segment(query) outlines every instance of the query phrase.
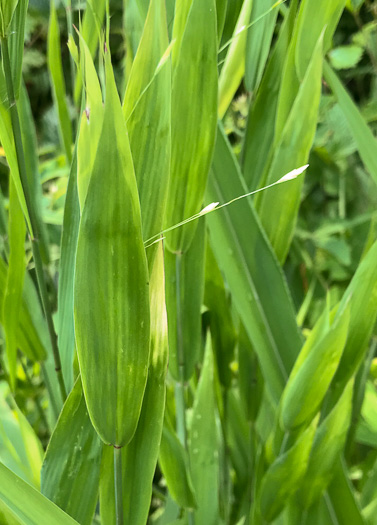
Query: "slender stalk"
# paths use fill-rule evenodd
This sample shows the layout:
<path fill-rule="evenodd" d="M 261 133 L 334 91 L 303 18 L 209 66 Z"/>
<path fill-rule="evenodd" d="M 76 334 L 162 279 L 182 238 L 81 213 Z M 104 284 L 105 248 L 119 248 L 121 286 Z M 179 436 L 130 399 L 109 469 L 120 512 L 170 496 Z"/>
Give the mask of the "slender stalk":
<path fill-rule="evenodd" d="M 114 447 L 114 477 L 115 495 L 116 517 L 116 525 L 124 525 L 123 507 L 122 486 L 122 459 L 121 454 L 122 448 Z"/>
<path fill-rule="evenodd" d="M 177 320 L 177 347 L 179 376 L 179 381 L 176 386 L 177 425 L 177 434 L 187 453 L 189 458 L 188 451 L 186 422 L 185 385 L 185 380 L 184 376 L 185 366 L 185 358 L 183 344 L 182 321 L 181 298 L 181 272 L 182 254 L 178 253 L 176 256 L 176 298 Z M 192 511 L 187 511 L 188 521 L 189 525 L 194 525 L 194 517 Z"/>
<path fill-rule="evenodd" d="M 40 247 L 39 242 L 39 229 L 33 202 L 27 178 L 25 159 L 19 117 L 14 92 L 7 37 L 1 36 L 1 46 L 3 58 L 3 62 L 7 88 L 7 92 L 10 108 L 10 112 L 15 144 L 19 173 L 25 199 L 27 209 L 30 217 L 31 231 L 29 231 L 35 268 L 43 309 L 46 317 L 55 363 L 55 368 L 57 375 L 63 403 L 67 396 L 61 366 L 60 356 L 58 351 L 57 338 L 53 323 L 51 306 L 49 301 L 43 267 Z"/>

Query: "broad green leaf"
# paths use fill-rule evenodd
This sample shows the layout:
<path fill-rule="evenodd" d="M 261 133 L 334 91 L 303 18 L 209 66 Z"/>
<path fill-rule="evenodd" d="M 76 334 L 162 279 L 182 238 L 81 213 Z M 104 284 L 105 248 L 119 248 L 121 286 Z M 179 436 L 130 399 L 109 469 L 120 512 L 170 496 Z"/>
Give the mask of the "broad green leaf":
<path fill-rule="evenodd" d="M 73 304 L 74 292 L 74 275 L 80 212 L 77 185 L 77 149 L 75 149 L 73 156 L 66 195 L 64 211 L 64 216 L 61 241 L 61 253 L 59 270 L 58 293 L 58 317 L 57 321 L 59 350 L 62 364 L 62 368 L 65 384 L 68 391 L 72 389 L 74 380 L 73 375 L 73 363 L 75 351 L 74 318 Z"/>
<path fill-rule="evenodd" d="M 340 46 L 335 48 L 330 51 L 328 56 L 332 66 L 336 69 L 346 69 L 355 67 L 361 59 L 364 51 L 362 47 L 354 45 L 348 45 L 346 46 Z"/>
<path fill-rule="evenodd" d="M 350 316 L 350 307 L 349 303 L 344 306 L 343 311 L 338 311 L 330 328 L 323 338 L 318 340 L 313 346 L 304 360 L 299 359 L 300 363 L 298 367 L 294 366 L 291 377 L 289 378 L 282 396 L 280 418 L 282 426 L 285 430 L 291 430 L 310 421 L 318 411 L 338 366 L 347 338 Z M 305 346 L 302 351 L 306 354 Z"/>
<path fill-rule="evenodd" d="M 95 428 L 105 443 L 120 446 L 127 444 L 135 432 L 141 408 L 147 377 L 149 354 L 149 303 L 147 262 L 142 239 L 140 209 L 130 149 L 125 125 L 108 52 L 106 52 L 106 94 L 104 122 L 80 223 L 77 249 L 74 298 L 75 335 L 84 392 L 90 417 Z M 104 189 L 103 173 L 106 173 L 106 193 Z"/>
<path fill-rule="evenodd" d="M 168 317 L 169 341 L 169 371 L 177 381 L 180 377 L 179 367 L 183 367 L 185 380 L 189 380 L 194 372 L 194 368 L 200 358 L 201 350 L 201 308 L 203 300 L 204 288 L 205 248 L 206 244 L 205 225 L 205 220 L 201 219 L 192 242 L 187 252 L 177 255 L 165 250 L 166 286 L 166 302 Z M 181 343 L 183 348 L 178 348 Z M 180 268 L 178 273 L 178 263 Z"/>
<path fill-rule="evenodd" d="M 166 20 L 165 2 L 161 0 L 152 0 L 150 5 L 144 29 L 128 82 L 123 105 L 123 110 L 127 127 L 138 187 L 142 217 L 143 237 L 146 240 L 157 234 L 162 230 L 167 196 L 170 165 L 171 143 L 171 69 L 170 58 L 160 67 L 160 63 L 168 47 L 168 34 Z M 150 247 L 147 252 L 148 261 L 151 266 L 156 247 Z"/>
<path fill-rule="evenodd" d="M 72 132 L 71 123 L 66 101 L 66 94 L 61 57 L 60 38 L 60 34 L 57 15 L 54 0 L 50 1 L 50 17 L 48 35 L 48 51 L 47 56 L 55 107 L 56 107 L 59 119 L 59 129 L 62 146 L 67 158 L 68 164 L 70 164 L 72 157 L 71 149 L 72 143 Z"/>
<path fill-rule="evenodd" d="M 187 19 L 176 63 L 173 56 L 172 114 L 172 147 L 171 170 L 165 221 L 167 228 L 174 225 L 198 212 L 201 208 L 213 153 L 216 132 L 217 110 L 217 37 L 215 0 L 193 0 Z M 174 252 L 183 252 L 187 250 L 195 233 L 196 224 L 194 222 L 187 226 L 173 230 L 166 236 L 167 247 Z"/>
<path fill-rule="evenodd" d="M 0 463 L 0 500 L 15 519 L 19 523 L 23 525 L 78 525 L 76 521 L 51 502 L 38 491 L 25 482 Z"/>
<path fill-rule="evenodd" d="M 346 2 L 346 0 L 303 0 L 297 23 L 298 32 L 295 52 L 296 56 L 295 59 L 297 75 L 299 79 L 303 79 L 320 35 L 325 27 L 324 42 L 324 51 L 326 52 L 330 46 L 333 34 Z"/>
<path fill-rule="evenodd" d="M 324 63 L 324 73 L 325 79 L 333 92 L 340 106 L 347 121 L 351 132 L 357 145 L 358 151 L 365 166 L 373 179 L 377 183 L 377 159 L 374 153 L 376 146 L 376 140 L 371 129 L 368 126 L 357 107 L 337 76 L 326 61 Z"/>
<path fill-rule="evenodd" d="M 98 497 L 99 478 L 102 448 L 102 444 L 91 423 L 87 410 L 81 384 L 81 378 L 79 377 L 66 401 L 48 445 L 41 472 L 41 492 L 63 510 L 83 525 L 91 525 Z"/>
<path fill-rule="evenodd" d="M 208 333 L 204 360 L 199 382 L 195 395 L 189 439 L 189 450 L 191 474 L 197 501 L 197 509 L 194 514 L 194 520 L 197 525 L 217 525 L 219 521 L 219 504 L 217 496 L 219 488 L 219 444 L 216 421 L 216 404 L 214 386 L 214 370 L 211 339 Z"/>
<path fill-rule="evenodd" d="M 279 33 L 278 39 L 268 63 L 255 99 L 250 108 L 248 118 L 242 154 L 242 163 L 245 180 L 250 190 L 256 189 L 259 185 L 267 163 L 274 138 L 276 113 L 278 102 L 278 97 L 285 56 L 286 56 L 294 25 L 297 7 L 297 0 L 293 0 L 290 6 L 289 13 L 285 18 Z"/>
<path fill-rule="evenodd" d="M 1 388 L 0 413 L 0 458 L 2 463 L 29 484 L 38 489 L 40 488 L 40 472 L 43 456 L 43 450 L 39 439 L 28 421 L 9 394 L 9 388 L 2 383 Z M 6 396 L 11 404 L 9 405 L 5 400 Z"/>
<path fill-rule="evenodd" d="M 253 0 L 244 0 L 238 20 L 234 30 L 233 39 L 226 56 L 224 65 L 223 65 L 219 79 L 219 101 L 218 114 L 221 119 L 224 116 L 241 82 L 245 72 L 245 64 L 246 50 L 247 32 L 244 28 L 249 24 L 253 3 Z"/>
<path fill-rule="evenodd" d="M 295 493 L 299 487 L 307 468 L 309 457 L 318 420 L 316 417 L 310 425 L 293 446 L 286 452 L 277 458 L 267 471 L 262 481 L 260 497 L 260 506 L 262 515 L 267 522 L 273 521 L 279 514 L 287 503 L 289 497 Z"/>
<path fill-rule="evenodd" d="M 278 402 L 291 369 L 302 345 L 302 341 L 297 326 L 291 298 L 281 269 L 261 227 L 250 199 L 244 199 L 207 216 L 210 236 L 210 243 L 220 268 L 224 275 L 232 295 L 232 299 L 258 357 L 266 384 L 275 402 Z M 216 146 L 214 160 L 206 195 L 206 202 L 226 202 L 239 195 L 246 194 L 247 190 L 236 160 L 222 128 L 220 125 Z"/>
<path fill-rule="evenodd" d="M 15 392 L 16 382 L 17 353 L 19 341 L 18 331 L 23 288 L 24 277 L 26 268 L 25 261 L 25 251 L 24 246 L 25 242 L 26 228 L 22 210 L 19 203 L 16 189 L 14 183 L 10 177 L 9 182 L 9 219 L 8 223 L 9 233 L 9 241 L 10 251 L 8 263 L 8 270 L 3 302 L 1 305 L 3 311 L 2 320 L 6 338 L 6 349 L 8 361 L 11 388 Z"/>
<path fill-rule="evenodd" d="M 7 37 L 8 29 L 12 20 L 13 15 L 16 8 L 19 0 L 0 0 L 0 37 Z"/>
<path fill-rule="evenodd" d="M 29 306 L 27 300 L 29 287 L 27 286 L 25 281 L 22 304 L 19 314 L 19 339 L 18 343 L 20 348 L 30 360 L 34 361 L 43 360 L 46 358 L 46 350 L 39 334 L 32 319 Z M 8 270 L 5 262 L 0 257 L 0 304 L 3 304 Z M 1 315 L 0 321 L 3 325 L 2 309 L 0 309 Z"/>
<path fill-rule="evenodd" d="M 160 448 L 159 465 L 164 476 L 170 493 L 173 499 L 183 508 L 196 508 L 196 500 L 193 486 L 190 474 L 188 458 L 186 452 L 171 426 L 165 417 Z"/>
<path fill-rule="evenodd" d="M 298 497 L 301 505 L 305 507 L 310 507 L 320 496 L 327 487 L 331 481 L 333 470 L 339 455 L 344 447 L 345 441 L 351 418 L 353 386 L 353 379 L 348 384 L 338 403 L 331 412 L 320 425 L 315 435 L 307 471 L 302 483 Z"/>
<path fill-rule="evenodd" d="M 266 184 L 271 184 L 296 167 L 306 164 L 314 138 L 317 122 L 319 104 L 321 93 L 322 57 L 322 38 L 320 38 L 315 49 L 312 60 L 306 72 L 305 77 L 300 87 L 291 111 L 282 131 L 281 137 L 276 144 L 266 180 Z M 256 208 L 261 219 L 262 223 L 280 262 L 284 261 L 287 255 L 296 223 L 303 181 L 303 177 L 300 177 L 290 183 L 277 186 L 259 194 L 256 200 Z"/>
<path fill-rule="evenodd" d="M 165 302 L 163 255 L 162 245 L 160 245 L 155 260 L 151 277 L 150 290 L 151 314 L 151 352 L 148 379 L 137 429 L 133 439 L 122 451 L 123 485 L 123 503 L 126 523 L 131 523 L 135 525 L 145 525 L 151 504 L 152 490 L 152 484 L 159 452 L 164 415 L 165 403 L 165 380 L 168 354 L 167 325 Z M 112 449 L 105 451 L 101 481 L 101 497 L 100 506 L 103 525 L 113 525 L 115 520 L 114 465 Z"/>
<path fill-rule="evenodd" d="M 268 56 L 278 13 L 277 5 L 270 13 L 263 16 L 268 10 L 276 4 L 276 0 L 253 0 L 250 22 L 256 21 L 259 17 L 264 16 L 259 20 L 248 30 L 246 48 L 246 57 L 245 84 L 248 91 L 253 92 L 258 88 Z"/>

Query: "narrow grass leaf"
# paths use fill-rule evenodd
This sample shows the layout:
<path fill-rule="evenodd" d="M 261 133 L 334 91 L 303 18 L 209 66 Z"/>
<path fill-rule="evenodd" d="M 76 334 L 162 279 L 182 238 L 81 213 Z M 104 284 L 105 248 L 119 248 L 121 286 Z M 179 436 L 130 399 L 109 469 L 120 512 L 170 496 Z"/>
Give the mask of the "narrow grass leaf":
<path fill-rule="evenodd" d="M 9 49 L 13 82 L 15 98 L 18 100 L 21 86 L 22 72 L 22 66 L 24 50 L 25 27 L 27 10 L 28 8 L 28 0 L 19 0 L 13 16 L 10 28 L 9 43 Z"/>
<path fill-rule="evenodd" d="M 310 421 L 318 411 L 338 366 L 346 343 L 350 318 L 350 303 L 345 304 L 342 311 L 338 312 L 328 332 L 314 344 L 309 353 L 304 360 L 300 359 L 299 367 L 293 366 L 292 377 L 288 379 L 281 401 L 281 425 L 286 430 L 291 430 Z M 304 353 L 308 352 L 303 348 Z"/>
<path fill-rule="evenodd" d="M 0 141 L 5 152 L 6 159 L 10 168 L 10 172 L 17 190 L 19 201 L 23 211 L 25 219 L 27 223 L 29 232 L 32 232 L 32 229 L 23 191 L 18 168 L 18 164 L 15 147 L 10 114 L 3 104 L 0 104 Z"/>
<path fill-rule="evenodd" d="M 81 29 L 83 39 L 87 44 L 91 56 L 94 60 L 100 38 L 104 18 L 105 14 L 106 0 L 95 0 L 87 3 L 87 8 L 85 11 L 82 22 Z M 80 99 L 82 84 L 82 79 L 79 74 L 76 76 L 75 93 L 75 101 L 78 103 Z"/>
<path fill-rule="evenodd" d="M 278 13 L 278 8 L 276 7 L 269 13 L 251 27 L 248 31 L 246 46 L 245 84 L 248 91 L 253 92 L 257 89 L 260 83 L 268 56 Z M 276 3 L 276 0 L 253 0 L 251 16 L 250 21 L 251 23 L 257 19 Z"/>
<path fill-rule="evenodd" d="M 58 299 L 58 315 L 57 319 L 59 348 L 65 385 L 68 391 L 72 389 L 74 380 L 73 375 L 73 363 L 75 351 L 74 320 L 73 297 L 74 299 L 74 275 L 76 254 L 78 233 L 80 218 L 80 212 L 77 185 L 77 149 L 75 149 L 73 156 L 66 194 L 61 242 L 61 254 L 59 266 Z"/>
<path fill-rule="evenodd" d="M 123 110 L 126 122 L 134 165 L 139 194 L 142 218 L 143 238 L 148 239 L 162 230 L 167 196 L 170 167 L 171 143 L 171 62 L 169 57 L 157 72 L 161 60 L 168 47 L 168 35 L 165 4 L 164 0 L 151 0 L 144 29 L 128 82 L 123 105 Z M 150 268 L 152 264 L 155 248 L 147 250 L 147 255 Z"/>
<path fill-rule="evenodd" d="M 189 467 L 188 458 L 185 450 L 172 428 L 165 418 L 160 449 L 159 464 L 167 484 L 170 493 L 173 499 L 182 507 L 191 509 L 196 508 L 196 500 L 193 485 L 190 474 Z"/>
<path fill-rule="evenodd" d="M 344 446 L 351 419 L 353 386 L 353 380 L 350 380 L 341 397 L 336 405 L 330 413 L 319 426 L 315 436 L 311 453 L 307 472 L 303 480 L 298 497 L 301 505 L 308 508 L 317 500 L 327 487 L 331 481 L 335 464 Z"/>
<path fill-rule="evenodd" d="M 83 208 L 99 144 L 101 134 L 104 115 L 104 111 L 101 88 L 95 67 L 88 46 L 80 34 L 80 44 L 81 68 L 82 73 L 85 80 L 84 83 L 86 98 L 85 109 L 81 117 L 79 135 L 77 145 L 77 187 L 81 212 Z"/>
<path fill-rule="evenodd" d="M 245 60 L 246 52 L 247 30 L 243 30 L 249 23 L 253 4 L 253 0 L 244 0 L 238 20 L 234 30 L 233 39 L 226 56 L 224 64 L 222 68 L 219 80 L 219 103 L 218 112 L 220 119 L 224 116 L 240 84 L 245 72 Z"/>
<path fill-rule="evenodd" d="M 305 0 L 302 4 L 297 23 L 298 30 L 297 41 L 295 52 L 295 61 L 298 78 L 302 80 L 304 76 L 317 42 L 324 28 L 325 28 L 324 41 L 324 51 L 326 52 L 331 45 L 332 37 L 339 19 L 347 1 L 345 0 L 334 0 L 330 1 L 324 0 Z"/>
<path fill-rule="evenodd" d="M 351 313 L 349 327 L 349 333 L 339 366 L 334 378 L 332 385 L 331 400 L 328 407 L 332 407 L 337 398 L 340 396 L 349 380 L 357 371 L 368 349 L 368 344 L 376 318 L 377 310 L 377 274 L 375 262 L 377 254 L 377 242 L 375 242 L 359 266 L 352 280 L 342 298 L 339 308 L 343 308 L 349 300 L 351 308 Z"/>
<path fill-rule="evenodd" d="M 5 332 L 6 346 L 9 369 L 11 387 L 14 392 L 16 388 L 16 379 L 17 353 L 19 341 L 18 333 L 20 312 L 22 301 L 23 285 L 25 272 L 26 268 L 24 244 L 25 244 L 26 228 L 22 210 L 19 203 L 16 189 L 12 179 L 10 177 L 9 182 L 9 220 L 8 224 L 9 232 L 9 243 L 10 251 L 8 265 L 8 270 L 3 302 L 1 306 L 3 310 L 2 320 Z"/>
<path fill-rule="evenodd" d="M 377 185 L 377 160 L 374 153 L 377 143 L 372 131 L 365 121 L 358 108 L 344 87 L 336 74 L 325 60 L 324 65 L 324 75 L 326 80 L 337 100 L 349 125 L 349 129 L 352 134 L 357 145 L 358 151 L 363 162 L 366 168 Z"/>
<path fill-rule="evenodd" d="M 299 487 L 307 468 L 310 453 L 318 421 L 318 416 L 310 425 L 293 446 L 286 452 L 277 458 L 266 473 L 262 481 L 260 497 L 260 507 L 263 518 L 268 522 L 273 521 L 280 513 L 287 503 L 289 498 L 296 492 Z"/>
<path fill-rule="evenodd" d="M 71 149 L 72 145 L 72 132 L 71 123 L 66 101 L 66 96 L 65 83 L 63 73 L 60 43 L 60 34 L 57 15 L 54 0 L 50 1 L 50 17 L 48 35 L 48 52 L 47 54 L 49 70 L 51 78 L 52 90 L 54 99 L 54 103 L 57 110 L 59 121 L 59 129 L 62 146 L 67 158 L 68 164 L 70 164 L 72 157 Z"/>
<path fill-rule="evenodd" d="M 102 449 L 102 444 L 91 423 L 87 410 L 80 376 L 66 401 L 48 445 L 44 459 L 41 474 L 41 493 L 52 501 L 82 525 L 88 525 L 92 523 L 98 497 L 100 468 Z"/>
<path fill-rule="evenodd" d="M 284 63 L 294 26 L 298 0 L 294 0 L 290 6 L 289 11 L 284 20 L 276 44 L 269 60 L 254 102 L 250 105 L 242 153 L 242 163 L 245 180 L 250 190 L 256 189 L 260 184 L 273 142 L 275 130 L 275 120 L 278 102 L 278 97 Z"/>
<path fill-rule="evenodd" d="M 274 400 L 278 402 L 291 369 L 302 345 L 302 341 L 297 326 L 291 299 L 282 272 L 259 222 L 250 199 L 243 200 L 207 216 L 211 245 L 219 266 L 225 277 L 237 310 L 258 356 L 264 378 Z M 212 171 L 207 189 L 206 202 L 225 202 L 236 196 L 247 192 L 236 160 L 223 130 L 220 125 L 217 141 Z"/>
<path fill-rule="evenodd" d="M 106 52 L 106 90 L 105 113 L 101 136 L 80 224 L 77 250 L 74 301 L 75 335 L 84 391 L 91 420 L 102 440 L 108 444 L 123 446 L 129 442 L 135 432 L 141 408 L 147 377 L 149 354 L 149 300 L 147 262 L 142 240 L 140 209 L 130 149 L 125 125 L 108 52 Z M 107 173 L 106 183 L 107 191 L 103 191 L 103 173 Z"/>
<path fill-rule="evenodd" d="M 266 180 L 266 185 L 274 182 L 297 166 L 303 165 L 307 162 L 314 138 L 317 122 L 319 104 L 321 93 L 322 57 L 322 38 L 320 38 L 315 49 L 313 56 L 291 111 L 283 129 L 280 140 L 277 142 Z M 292 239 L 297 217 L 303 180 L 302 176 L 288 185 L 278 185 L 267 192 L 263 192 L 256 198 L 256 208 L 261 219 L 263 225 L 280 262 L 285 260 Z"/>
<path fill-rule="evenodd" d="M 220 43 L 222 35 L 225 22 L 227 9 L 228 1 L 229 0 L 216 0 L 217 25 L 218 38 L 218 42 Z"/>
<path fill-rule="evenodd" d="M 28 287 L 24 286 L 22 302 L 19 310 L 18 343 L 20 348 L 25 355 L 32 361 L 44 360 L 46 357 L 46 350 L 37 329 L 34 324 L 30 313 L 30 309 L 27 300 L 28 291 L 27 290 Z M 3 304 L 8 272 L 7 265 L 1 257 L 0 259 L 0 304 Z M 3 310 L 0 309 L 1 313 L 0 322 L 4 324 L 3 314 Z"/>
<path fill-rule="evenodd" d="M 78 525 L 78 522 L 73 519 L 45 497 L 41 493 L 25 482 L 0 463 L 0 500 L 18 523 L 25 525 L 40 525 L 44 524 L 55 525 Z"/>
<path fill-rule="evenodd" d="M 40 473 L 43 457 L 43 451 L 41 443 L 30 424 L 11 397 L 8 387 L 3 383 L 1 387 L 0 416 L 0 457 L 3 464 L 18 476 L 34 487 L 39 490 L 40 486 Z M 5 401 L 5 397 L 9 399 L 10 405 Z"/>
<path fill-rule="evenodd" d="M 122 451 L 123 485 L 123 503 L 126 522 L 135 525 L 144 525 L 147 521 L 151 503 L 152 491 L 152 484 L 156 468 L 161 438 L 165 406 L 165 379 L 167 368 L 168 349 L 167 332 L 167 322 L 165 302 L 163 255 L 162 245 L 160 245 L 156 255 L 151 277 L 150 288 L 151 316 L 151 353 L 147 384 L 137 430 L 131 442 Z M 110 448 L 104 459 L 101 480 L 101 499 L 100 506 L 103 525 L 113 525 L 115 517 L 114 468 L 113 454 Z"/>
<path fill-rule="evenodd" d="M 205 251 L 206 244 L 205 220 L 201 219 L 192 242 L 187 252 L 181 255 L 179 283 L 177 282 L 176 263 L 176 256 L 165 249 L 166 289 L 166 303 L 168 318 L 169 342 L 169 371 L 177 381 L 180 377 L 179 366 L 184 365 L 184 377 L 186 381 L 192 376 L 195 366 L 200 359 L 201 341 L 201 306 L 203 301 L 204 289 Z M 184 364 L 180 362 L 178 345 L 182 343 L 182 352 L 184 356 Z M 177 290 L 178 286 L 180 300 L 180 322 L 178 319 Z M 181 339 L 178 333 L 178 323 L 180 323 Z"/>
<path fill-rule="evenodd" d="M 43 262 L 48 264 L 49 260 L 48 234 L 46 225 L 43 221 L 42 214 L 42 205 L 43 193 L 39 171 L 38 146 L 37 137 L 29 98 L 25 84 L 22 81 L 18 106 L 24 151 L 27 162 L 26 168 L 31 197 L 34 201 L 34 207 L 36 219 L 38 223 L 39 240 Z"/>
<path fill-rule="evenodd" d="M 12 20 L 13 15 L 16 8 L 19 0 L 0 0 L 0 22 L 1 36 L 3 37 L 7 36 L 8 29 Z"/>
<path fill-rule="evenodd" d="M 169 227 L 198 212 L 202 204 L 215 141 L 217 116 L 217 45 L 216 8 L 214 0 L 192 0 L 191 8 L 188 14 L 180 46 L 173 50 L 172 120 L 172 148 L 171 169 L 165 225 Z M 195 232 L 196 224 L 193 223 L 186 227 L 177 229 L 169 233 L 166 240 L 168 248 L 174 252 L 183 252 L 187 250 Z M 174 60 L 176 49 L 179 54 Z"/>
<path fill-rule="evenodd" d="M 217 433 L 215 388 L 214 381 L 214 369 L 211 338 L 208 332 L 204 361 L 199 382 L 195 395 L 189 439 L 189 447 L 190 465 L 193 484 L 197 499 L 197 509 L 194 514 L 194 520 L 197 525 L 217 525 L 220 519 L 218 495 L 219 487 L 219 442 Z"/>
<path fill-rule="evenodd" d="M 226 388 L 230 386 L 232 377 L 230 365 L 234 358 L 234 351 L 236 340 L 236 335 L 229 307 L 231 299 L 227 296 L 222 275 L 210 245 L 209 241 L 207 241 L 206 252 L 205 282 L 204 303 L 208 310 L 209 323 L 212 341 L 212 345 L 215 357 L 220 383 Z"/>
<path fill-rule="evenodd" d="M 333 470 L 334 477 L 327 491 L 330 499 L 326 498 L 327 503 L 330 508 L 333 515 L 335 514 L 336 524 L 339 525 L 348 525 L 352 522 L 352 525 L 367 525 L 362 515 L 359 504 L 355 496 L 355 492 L 348 477 L 348 473 L 347 468 L 343 459 L 339 458 Z"/>

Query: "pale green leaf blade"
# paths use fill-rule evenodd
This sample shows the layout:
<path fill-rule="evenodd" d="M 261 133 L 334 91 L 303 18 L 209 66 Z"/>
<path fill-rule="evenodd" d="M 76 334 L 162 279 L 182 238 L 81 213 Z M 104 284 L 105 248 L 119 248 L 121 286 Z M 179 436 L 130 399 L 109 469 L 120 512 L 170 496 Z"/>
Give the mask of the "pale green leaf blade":
<path fill-rule="evenodd" d="M 24 276 L 26 271 L 24 244 L 25 242 L 26 228 L 22 210 L 19 203 L 16 189 L 11 177 L 9 183 L 10 189 L 9 220 L 8 224 L 9 232 L 9 240 L 10 250 L 6 285 L 3 302 L 1 306 L 3 310 L 2 318 L 6 339 L 6 349 L 8 361 L 11 387 L 14 392 L 16 384 L 17 351 L 19 342 L 18 331 L 23 289 Z"/>
<path fill-rule="evenodd" d="M 217 44 L 216 9 L 214 0 L 193 0 L 188 16 L 176 62 L 173 55 L 172 118 L 172 148 L 171 169 L 165 225 L 169 227 L 199 212 L 203 199 L 215 141 L 217 114 Z M 187 250 L 194 235 L 196 224 L 192 222 L 190 225 L 173 231 L 167 235 L 167 243 L 169 250 L 177 252 Z"/>
<path fill-rule="evenodd" d="M 102 450 L 102 444 L 91 423 L 87 410 L 80 377 L 79 377 L 65 403 L 53 433 L 50 439 L 43 463 L 41 474 L 41 493 L 52 501 L 82 525 L 91 525 L 98 497 L 100 467 Z"/>
<path fill-rule="evenodd" d="M 27 10 L 28 8 L 28 0 L 19 0 L 13 16 L 10 28 L 9 43 L 9 49 L 13 82 L 15 98 L 18 100 L 21 86 L 22 72 L 22 65 L 24 49 L 25 27 Z"/>
<path fill-rule="evenodd" d="M 16 8 L 19 0 L 0 0 L 0 24 L 1 36 L 3 37 L 7 36 L 8 29 L 12 20 L 13 15 Z"/>
<path fill-rule="evenodd" d="M 61 509 L 51 502 L 39 492 L 21 479 L 0 463 L 0 500 L 19 523 L 23 525 L 77 525 L 77 522 L 61 510 Z"/>
<path fill-rule="evenodd" d="M 56 107 L 59 119 L 59 129 L 62 146 L 67 158 L 68 164 L 70 164 L 72 157 L 71 146 L 72 148 L 72 130 L 71 123 L 66 101 L 66 92 L 62 64 L 60 42 L 60 34 L 57 15 L 54 0 L 50 1 L 50 16 L 48 36 L 48 51 L 47 56 L 55 107 Z"/>
<path fill-rule="evenodd" d="M 91 420 L 102 440 L 108 444 L 122 446 L 130 441 L 135 431 L 140 413 L 147 377 L 149 354 L 149 300 L 147 263 L 142 239 L 140 209 L 131 155 L 125 125 L 108 52 L 106 52 L 106 90 L 105 113 L 101 138 L 81 218 L 77 248 L 74 303 L 75 335 L 84 392 Z M 105 193 L 103 173 L 107 173 Z"/>

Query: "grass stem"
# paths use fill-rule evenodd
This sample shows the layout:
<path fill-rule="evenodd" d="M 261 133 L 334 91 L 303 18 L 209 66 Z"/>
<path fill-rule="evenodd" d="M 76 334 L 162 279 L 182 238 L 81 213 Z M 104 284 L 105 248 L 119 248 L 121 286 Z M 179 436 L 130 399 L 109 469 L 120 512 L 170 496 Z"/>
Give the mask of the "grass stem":
<path fill-rule="evenodd" d="M 179 380 L 176 386 L 177 426 L 177 434 L 187 453 L 187 458 L 189 455 L 187 438 L 186 417 L 185 388 L 185 359 L 183 343 L 182 320 L 181 297 L 181 276 L 182 254 L 178 253 L 176 256 L 176 298 L 177 320 L 177 350 L 178 358 Z M 194 525 L 194 517 L 192 511 L 187 511 L 188 523 L 190 525 Z"/>
<path fill-rule="evenodd" d="M 31 193 L 28 182 L 19 116 L 15 99 L 7 38 L 2 36 L 1 39 L 1 45 L 9 106 L 19 172 L 27 209 L 30 217 L 31 231 L 29 230 L 37 280 L 43 308 L 45 314 L 54 357 L 56 371 L 63 403 L 67 397 L 62 370 L 56 335 L 53 323 L 51 305 L 48 296 L 47 288 L 44 274 L 40 247 L 39 242 L 39 230 L 37 218 Z"/>
<path fill-rule="evenodd" d="M 114 476 L 115 496 L 116 518 L 116 525 L 124 525 L 123 507 L 122 482 L 122 458 L 121 454 L 123 449 L 121 448 L 114 447 Z"/>

